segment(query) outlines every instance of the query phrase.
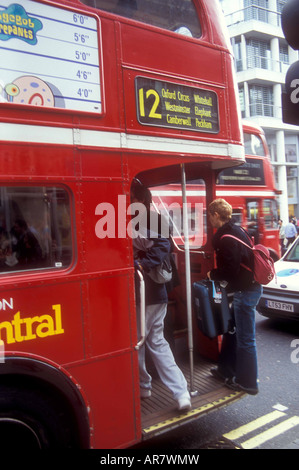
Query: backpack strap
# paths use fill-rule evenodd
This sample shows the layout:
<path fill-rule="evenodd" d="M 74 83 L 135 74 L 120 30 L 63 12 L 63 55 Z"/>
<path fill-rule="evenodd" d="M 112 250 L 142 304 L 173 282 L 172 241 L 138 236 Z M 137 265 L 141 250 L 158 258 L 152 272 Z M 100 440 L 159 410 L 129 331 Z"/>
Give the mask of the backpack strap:
<path fill-rule="evenodd" d="M 240 227 L 241 229 L 248 239 L 250 243 L 250 246 L 253 247 L 255 242 L 254 243 L 254 238 L 249 236 L 248 232 L 242 227 Z"/>
<path fill-rule="evenodd" d="M 222 239 L 226 237 L 227 238 L 232 238 L 241 243 L 252 250 L 253 250 L 253 247 L 248 245 L 248 244 L 244 242 L 238 238 L 234 236 L 229 234 L 227 234 L 223 235 L 220 239 Z M 245 231 L 244 233 L 246 233 Z"/>
<path fill-rule="evenodd" d="M 234 239 L 253 251 L 255 249 L 251 246 L 249 246 L 249 245 L 238 238 L 232 235 L 228 234 L 224 234 L 220 239 L 220 240 L 224 238 L 230 238 Z M 251 272 L 254 272 L 249 267 L 242 263 L 240 263 L 240 267 L 241 266 L 247 270 Z M 244 230 L 244 233 L 249 237 L 246 233 Z"/>

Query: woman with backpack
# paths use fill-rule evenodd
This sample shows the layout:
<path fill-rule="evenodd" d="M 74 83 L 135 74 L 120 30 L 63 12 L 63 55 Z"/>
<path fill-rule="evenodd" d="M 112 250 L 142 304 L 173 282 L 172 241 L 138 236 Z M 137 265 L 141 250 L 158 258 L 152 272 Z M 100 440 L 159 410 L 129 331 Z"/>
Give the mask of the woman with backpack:
<path fill-rule="evenodd" d="M 140 394 L 141 398 L 148 398 L 151 396 L 152 382 L 152 378 L 148 371 L 146 366 L 145 347 L 147 348 L 161 380 L 168 388 L 172 393 L 173 397 L 177 402 L 177 408 L 181 411 L 185 411 L 191 409 L 191 398 L 187 386 L 187 382 L 182 372 L 176 363 L 172 352 L 169 345 L 164 336 L 164 321 L 167 311 L 167 304 L 168 300 L 166 284 L 158 283 L 154 281 L 150 275 L 150 270 L 161 264 L 171 249 L 170 241 L 159 233 L 155 232 L 150 229 L 150 208 L 152 199 L 149 189 L 142 185 L 138 180 L 134 181 L 131 187 L 131 202 L 142 204 L 141 210 L 144 216 L 143 223 L 139 227 L 139 233 L 136 232 L 133 238 L 133 245 L 135 261 L 135 267 L 143 273 L 145 284 L 145 343 L 140 347 L 138 356 L 139 362 L 140 386 Z"/>
<path fill-rule="evenodd" d="M 242 391 L 254 395 L 258 394 L 258 376 L 257 355 L 255 333 L 255 310 L 262 293 L 262 286 L 254 278 L 254 257 L 250 245 L 250 239 L 247 233 L 232 221 L 232 207 L 223 199 L 215 199 L 208 208 L 211 225 L 217 229 L 212 241 L 216 254 L 216 268 L 211 270 L 208 274 L 208 279 L 227 282 L 227 292 L 233 294 L 232 306 L 235 323 L 235 333 L 224 334 L 218 367 L 211 371 L 214 376 L 224 381 L 229 388 L 238 391 Z"/>

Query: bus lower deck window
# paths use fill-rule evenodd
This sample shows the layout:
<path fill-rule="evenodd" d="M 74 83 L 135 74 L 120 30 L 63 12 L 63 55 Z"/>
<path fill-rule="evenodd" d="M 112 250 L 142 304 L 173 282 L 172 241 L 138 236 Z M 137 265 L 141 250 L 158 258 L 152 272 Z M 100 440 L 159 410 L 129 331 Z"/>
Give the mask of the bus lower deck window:
<path fill-rule="evenodd" d="M 69 197 L 67 191 L 61 188 L 47 187 L 2 187 L 0 189 L 0 273 L 47 268 L 59 268 L 66 267 L 70 264 L 72 257 L 70 206 Z"/>

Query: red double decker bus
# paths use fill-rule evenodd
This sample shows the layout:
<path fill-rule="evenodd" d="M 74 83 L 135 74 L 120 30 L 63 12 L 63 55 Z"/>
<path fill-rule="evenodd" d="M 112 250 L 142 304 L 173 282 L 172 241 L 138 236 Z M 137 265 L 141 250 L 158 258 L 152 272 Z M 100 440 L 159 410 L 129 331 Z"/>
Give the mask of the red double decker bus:
<path fill-rule="evenodd" d="M 135 177 L 149 187 L 169 184 L 180 180 L 203 179 L 207 203 L 216 196 L 216 177 L 220 170 L 245 161 L 235 87 L 233 59 L 217 1 L 205 0 L 133 0 L 59 0 L 55 1 L 4 0 L 0 6 L 1 84 L 0 107 L 0 256 L 0 337 L 2 350 L 0 368 L 0 424 L 2 444 L 38 448 L 68 447 L 79 448 L 123 448 L 194 419 L 241 396 L 220 385 L 209 373 L 211 361 L 217 359 L 218 342 L 200 336 L 192 321 L 190 281 L 202 278 L 213 265 L 210 226 L 204 249 L 190 255 L 187 245 L 175 252 L 181 283 L 169 299 L 170 317 L 187 310 L 187 328 L 176 328 L 175 333 L 177 360 L 186 374 L 192 394 L 192 410 L 182 414 L 177 411 L 168 391 L 156 381 L 151 399 L 141 402 L 139 391 L 138 352 L 140 338 L 137 329 L 132 239 L 128 232 L 131 183 Z M 186 366 L 183 361 L 187 350 L 192 358 Z"/>
<path fill-rule="evenodd" d="M 256 243 L 260 243 L 268 248 L 273 259 L 276 261 L 281 257 L 279 239 L 277 196 L 281 192 L 276 189 L 274 173 L 270 158 L 270 154 L 263 130 L 251 121 L 243 121 L 243 128 L 246 159 L 246 163 L 239 167 L 229 170 L 225 170 L 219 174 L 216 194 L 227 199 L 231 204 L 234 210 L 234 216 L 239 223 L 246 228 L 254 239 Z"/>
<path fill-rule="evenodd" d="M 280 249 L 278 219 L 277 196 L 281 192 L 275 188 L 275 180 L 268 147 L 263 130 L 253 122 L 243 120 L 243 131 L 246 160 L 244 164 L 219 171 L 216 183 L 216 196 L 223 198 L 232 205 L 234 218 L 236 223 L 243 226 L 249 233 L 256 243 L 260 243 L 268 248 L 274 261 L 278 260 L 281 256 Z M 204 184 L 203 180 L 192 180 L 188 182 L 186 194 L 189 207 L 190 227 L 193 234 L 190 242 L 195 249 L 204 245 L 207 239 L 207 222 L 205 218 L 206 197 Z M 167 186 L 153 188 L 154 201 L 163 213 L 174 212 L 173 226 L 174 236 L 179 246 L 183 241 L 182 232 L 183 234 L 182 213 L 174 209 L 182 206 L 182 193 L 180 185 L 171 184 Z M 172 214 L 167 216 L 171 218 Z"/>

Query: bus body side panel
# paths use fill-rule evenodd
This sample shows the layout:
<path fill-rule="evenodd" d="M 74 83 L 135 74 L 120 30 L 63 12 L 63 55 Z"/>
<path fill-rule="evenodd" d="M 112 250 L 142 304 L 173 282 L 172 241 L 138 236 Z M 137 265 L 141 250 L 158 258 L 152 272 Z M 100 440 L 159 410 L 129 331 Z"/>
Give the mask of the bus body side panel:
<path fill-rule="evenodd" d="M 25 139 L 29 131 L 26 126 L 22 125 L 13 126 L 13 124 L 7 124 L 7 133 L 14 132 L 16 137 L 20 131 L 24 136 L 24 141 L 16 144 L 14 136 L 11 143 L 5 142 L 1 142 L 0 166 L 0 180 L 2 184 L 6 184 L 10 178 L 12 183 L 17 176 L 19 182 L 22 181 L 27 182 L 29 177 L 31 182 L 37 181 L 40 183 L 50 182 L 57 178 L 58 175 L 65 179 L 74 180 L 74 173 L 76 164 L 74 151 L 73 147 L 65 145 L 57 145 L 49 143 L 45 144 L 41 144 L 33 142 L 26 143 Z M 36 128 L 35 135 L 40 131 Z M 30 126 L 33 133 L 35 128 Z"/>
<path fill-rule="evenodd" d="M 180 37 L 169 41 L 168 37 L 157 32 L 155 41 L 148 39 L 153 37 L 153 32 L 122 24 L 121 36 L 123 51 L 123 59 L 122 64 L 124 80 L 124 89 L 126 117 L 126 125 L 129 132 L 148 134 L 156 134 L 179 138 L 183 134 L 190 138 L 203 140 L 222 141 L 228 137 L 234 142 L 240 143 L 240 129 L 237 125 L 239 120 L 233 120 L 229 126 L 228 116 L 234 115 L 237 111 L 237 106 L 233 99 L 232 89 L 225 91 L 226 80 L 233 80 L 232 65 L 222 52 L 216 49 L 209 49 L 204 42 L 200 46 Z M 191 131 L 186 128 L 182 130 L 161 127 L 157 129 L 154 125 L 148 126 L 140 125 L 136 119 L 137 109 L 134 81 L 138 76 L 159 80 L 168 83 L 174 83 L 196 88 L 215 91 L 218 98 L 218 110 L 219 120 L 221 124 L 219 132 L 215 135 L 204 132 Z M 164 64 L 171 55 L 174 59 L 165 75 Z M 160 49 L 155 46 L 158 40 Z M 182 106 L 187 104 L 182 101 Z M 209 66 L 213 62 L 213 67 Z"/>
<path fill-rule="evenodd" d="M 1 184 L 5 186 L 61 186 L 67 190 L 71 198 L 73 239 L 78 247 L 73 253 L 73 263 L 69 269 L 61 271 L 19 272 L 4 276 L 1 281 L 1 299 L 5 299 L 6 308 L 1 310 L 0 323 L 0 336 L 5 344 L 5 353 L 17 356 L 28 355 L 49 360 L 61 365 L 72 373 L 79 384 L 91 409 L 91 425 L 95 427 L 96 442 L 91 444 L 97 447 L 119 447 L 133 443 L 141 437 L 140 422 L 138 373 L 136 344 L 137 340 L 135 309 L 132 248 L 125 229 L 122 238 L 110 230 L 119 230 L 120 226 L 126 228 L 126 209 L 121 225 L 118 216 L 118 197 L 123 195 L 122 210 L 128 202 L 127 196 L 123 194 L 122 157 L 118 152 L 100 159 L 99 153 L 93 149 L 78 150 L 66 146 L 42 145 L 21 143 L 17 144 L 2 144 L 0 150 Z M 100 229 L 96 223 L 102 224 Z"/>
<path fill-rule="evenodd" d="M 93 429 L 91 429 L 91 437 L 92 447 L 104 449 L 126 447 L 135 443 L 141 438 L 140 410 L 135 406 L 139 401 L 139 385 L 136 387 L 136 376 L 138 369 L 137 359 L 135 355 L 120 352 L 110 356 L 103 356 L 102 359 L 86 362 L 80 366 L 73 366 L 68 370 L 75 376 L 79 383 L 85 384 L 84 390 L 88 397 L 91 408 L 91 421 L 93 425 Z"/>
<path fill-rule="evenodd" d="M 124 170 L 123 163 L 124 158 L 119 152 L 103 151 L 99 152 L 89 148 L 81 151 L 82 184 L 80 189 L 81 207 L 81 228 L 83 235 L 83 248 L 84 263 L 83 270 L 88 273 L 82 298 L 85 314 L 86 356 L 87 360 L 83 367 L 70 366 L 72 372 L 82 384 L 91 405 L 94 428 L 94 444 L 96 448 L 120 447 L 129 445 L 140 439 L 141 431 L 140 424 L 139 391 L 137 353 L 134 348 L 137 342 L 134 289 L 134 278 L 131 241 L 127 236 L 127 225 L 126 208 L 129 203 L 129 196 L 124 188 L 123 174 Z"/>
<path fill-rule="evenodd" d="M 57 282 L 57 278 L 52 280 L 34 281 L 29 282 L 24 280 L 15 283 L 15 288 L 1 286 L 1 298 L 7 301 L 5 309 L 1 311 L 0 326 L 1 338 L 5 343 L 5 352 L 30 352 L 30 354 L 46 357 L 55 362 L 60 363 L 74 362 L 82 359 L 84 350 L 82 330 L 81 291 L 79 282 L 69 282 L 62 280 Z M 66 347 L 67 343 L 72 347 Z"/>

